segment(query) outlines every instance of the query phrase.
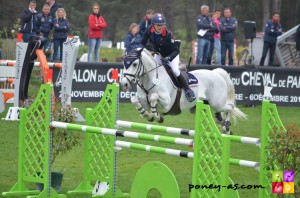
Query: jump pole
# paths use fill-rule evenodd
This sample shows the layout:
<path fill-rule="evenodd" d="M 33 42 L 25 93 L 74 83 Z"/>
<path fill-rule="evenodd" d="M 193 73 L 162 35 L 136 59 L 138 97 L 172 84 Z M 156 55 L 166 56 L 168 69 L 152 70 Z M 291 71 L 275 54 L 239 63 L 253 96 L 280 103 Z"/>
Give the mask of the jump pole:
<path fill-rule="evenodd" d="M 50 168 L 48 165 L 48 158 L 51 154 L 51 151 L 44 150 L 50 153 L 42 157 L 38 156 L 29 159 L 39 159 L 38 163 L 32 162 L 28 167 L 35 168 L 36 164 L 42 163 L 44 168 L 43 180 L 35 174 L 35 171 L 26 172 L 28 160 L 26 156 L 31 156 L 26 146 L 30 145 L 31 150 L 35 148 L 35 144 L 29 143 L 27 138 L 28 134 L 35 133 L 40 134 L 36 137 L 44 136 L 39 140 L 35 140 L 37 148 L 43 145 L 43 149 L 49 148 L 49 137 L 51 140 L 51 133 L 44 131 L 49 129 L 50 124 L 51 104 L 51 94 L 52 88 L 48 85 L 42 85 L 41 91 L 31 107 L 26 111 L 22 109 L 21 114 L 20 131 L 24 131 L 19 139 L 19 160 L 18 183 L 8 192 L 3 193 L 4 196 L 21 194 L 24 195 L 30 193 L 23 183 L 28 182 L 33 182 L 35 177 L 37 182 L 46 184 L 46 189 L 36 197 L 58 197 L 48 185 L 51 180 L 49 174 Z M 199 184 L 206 182 L 217 184 L 221 181 L 220 185 L 233 183 L 228 176 L 229 154 L 228 137 L 222 137 L 218 131 L 211 114 L 209 106 L 203 104 L 203 102 L 197 102 L 196 115 L 197 123 L 195 123 L 195 138 L 193 166 L 193 184 Z M 112 185 L 116 176 L 114 164 L 114 148 L 116 144 L 115 135 L 105 135 L 93 133 L 86 133 L 86 149 L 84 175 L 84 179 L 80 186 L 74 192 L 74 194 L 83 193 L 92 193 L 91 180 L 97 180 L 101 181 L 105 180 L 110 181 Z M 108 87 L 101 101 L 94 110 L 88 110 L 87 121 L 88 126 L 95 126 L 104 125 L 100 127 L 113 126 L 108 128 L 114 128 L 116 121 L 115 113 L 116 111 L 116 96 L 119 90 L 113 85 Z M 275 128 L 280 129 L 284 129 L 280 120 L 276 109 L 276 105 L 270 104 L 267 100 L 263 113 L 263 118 L 262 127 L 264 134 L 267 134 Z M 265 156 L 266 152 L 265 147 L 268 143 L 268 136 L 266 135 L 262 138 L 260 184 L 264 185 L 271 179 L 267 177 L 265 167 Z M 99 171 L 90 169 L 94 165 L 101 167 L 100 161 L 105 161 L 104 164 L 110 164 L 108 168 L 104 168 L 109 172 L 102 175 L 98 175 Z M 108 159 L 97 160 L 92 153 L 103 153 L 103 148 L 98 148 L 107 144 L 103 142 L 104 138 L 108 143 L 109 149 L 105 146 L 107 150 L 104 155 Z M 192 191 L 191 197 L 212 196 L 212 191 L 201 190 L 201 195 L 199 191 Z M 39 121 L 42 131 L 39 132 L 34 126 L 27 123 L 32 121 L 32 116 Z M 230 195 L 234 191 L 222 192 L 222 195 L 233 197 L 238 197 L 238 194 Z M 270 182 L 266 189 L 261 190 L 260 197 L 264 197 L 264 191 L 271 192 Z M 222 167 L 222 171 L 217 173 L 217 169 L 210 173 L 212 167 Z M 117 141 L 118 145 L 126 144 L 126 147 L 130 147 L 130 142 L 122 143 L 122 141 Z M 149 145 L 144 145 L 141 149 L 149 149 Z M 209 158 L 203 156 L 214 155 Z M 40 144 L 41 139 L 45 144 Z M 114 192 L 114 187 L 109 190 Z M 30 175 L 28 179 L 24 175 Z M 34 151 L 34 155 L 39 154 Z M 37 193 L 36 191 L 32 191 L 31 193 Z M 108 118 L 113 115 L 112 119 Z M 33 131 L 29 128 L 33 127 Z M 206 142 L 209 138 L 210 142 Z"/>
<path fill-rule="evenodd" d="M 148 124 L 131 122 L 119 120 L 117 120 L 117 127 L 122 128 L 127 128 L 139 130 L 145 130 L 153 132 L 167 133 L 172 134 L 183 135 L 190 136 L 194 136 L 195 132 L 194 130 L 184 129 L 172 127 L 168 127 L 157 125 Z M 232 135 L 221 134 L 225 137 L 229 137 L 231 141 L 236 142 L 247 144 L 254 144 L 258 146 L 260 145 L 260 138 L 247 137 Z"/>
<path fill-rule="evenodd" d="M 0 66 L 4 66 L 13 67 L 15 66 L 17 61 L 15 60 L 0 60 Z M 62 63 L 60 63 L 48 62 L 49 67 L 53 69 L 53 68 L 57 68 L 61 69 L 62 67 Z M 34 67 L 40 67 L 41 65 L 41 63 L 39 62 L 34 62 Z"/>
<path fill-rule="evenodd" d="M 193 144 L 194 140 L 190 139 L 178 138 L 166 136 L 156 135 L 126 131 L 117 130 L 97 127 L 93 127 L 85 125 L 72 124 L 68 123 L 54 121 L 50 123 L 50 127 L 65 129 L 69 130 L 86 132 L 91 133 L 97 133 L 105 135 L 111 135 L 120 137 L 124 137 L 143 140 L 160 142 L 167 143 L 183 145 L 189 146 Z M 193 152 L 190 152 L 153 146 L 122 141 L 115 141 L 115 146 L 126 148 L 151 152 L 176 156 L 189 158 L 193 158 L 194 154 Z M 232 158 L 228 160 L 230 164 L 235 165 L 255 168 L 259 167 L 259 163 L 251 161 L 235 159 Z M 209 158 L 212 156 L 204 156 L 203 157 Z"/>

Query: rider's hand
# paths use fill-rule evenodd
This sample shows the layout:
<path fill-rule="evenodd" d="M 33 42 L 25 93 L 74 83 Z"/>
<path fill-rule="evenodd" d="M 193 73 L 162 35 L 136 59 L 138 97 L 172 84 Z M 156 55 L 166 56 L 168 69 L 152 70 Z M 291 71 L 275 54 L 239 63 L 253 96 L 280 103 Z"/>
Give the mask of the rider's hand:
<path fill-rule="evenodd" d="M 164 57 L 166 58 L 161 58 L 161 62 L 164 64 L 169 64 L 170 60 L 170 57 Z"/>

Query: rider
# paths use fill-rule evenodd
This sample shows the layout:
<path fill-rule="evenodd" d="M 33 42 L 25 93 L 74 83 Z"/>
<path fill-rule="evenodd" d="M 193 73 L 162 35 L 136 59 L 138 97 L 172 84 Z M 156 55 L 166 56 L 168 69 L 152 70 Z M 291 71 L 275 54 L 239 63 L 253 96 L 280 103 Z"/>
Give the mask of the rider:
<path fill-rule="evenodd" d="M 161 13 L 156 13 L 152 19 L 152 25 L 144 32 L 143 37 L 141 43 L 145 46 L 148 40 L 153 44 L 154 50 L 160 54 L 155 53 L 154 57 L 155 61 L 159 64 L 165 64 L 169 65 L 172 69 L 179 82 L 184 89 L 187 100 L 191 102 L 196 99 L 194 92 L 190 88 L 187 81 L 184 76 L 180 72 L 178 67 L 179 65 L 179 55 L 180 51 L 177 44 L 176 44 L 170 31 L 165 28 L 166 22 L 165 18 Z"/>

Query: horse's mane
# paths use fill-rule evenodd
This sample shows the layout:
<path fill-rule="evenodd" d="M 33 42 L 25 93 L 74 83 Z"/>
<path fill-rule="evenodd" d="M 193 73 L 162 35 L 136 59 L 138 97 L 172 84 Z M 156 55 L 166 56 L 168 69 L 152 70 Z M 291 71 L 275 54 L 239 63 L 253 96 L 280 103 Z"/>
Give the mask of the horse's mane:
<path fill-rule="evenodd" d="M 148 50 L 145 48 L 143 49 L 147 55 L 152 56 L 152 53 Z"/>

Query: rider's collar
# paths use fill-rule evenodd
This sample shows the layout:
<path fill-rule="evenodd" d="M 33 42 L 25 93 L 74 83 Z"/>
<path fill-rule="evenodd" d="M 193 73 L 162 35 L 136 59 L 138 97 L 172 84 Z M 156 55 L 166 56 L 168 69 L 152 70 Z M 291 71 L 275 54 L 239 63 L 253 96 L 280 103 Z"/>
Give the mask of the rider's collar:
<path fill-rule="evenodd" d="M 163 27 L 161 35 L 164 37 L 167 35 L 167 31 L 165 27 L 164 29 Z M 153 25 L 150 29 L 150 32 L 153 33 L 155 32 L 156 34 L 155 29 Z"/>

